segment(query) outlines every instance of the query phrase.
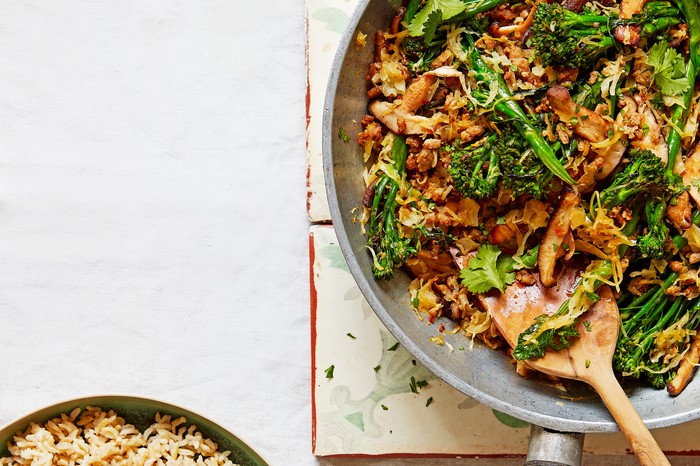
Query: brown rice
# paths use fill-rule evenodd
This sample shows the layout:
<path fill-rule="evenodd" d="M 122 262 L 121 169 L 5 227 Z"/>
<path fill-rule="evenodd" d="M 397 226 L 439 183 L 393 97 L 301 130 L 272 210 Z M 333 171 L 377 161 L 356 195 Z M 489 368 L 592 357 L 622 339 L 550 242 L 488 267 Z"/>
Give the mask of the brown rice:
<path fill-rule="evenodd" d="M 161 465 L 236 466 L 228 459 L 229 451 L 219 452 L 217 444 L 201 435 L 193 424 L 188 426 L 185 416 L 173 419 L 168 415 L 156 414 L 155 422 L 141 433 L 134 425 L 127 423 L 112 410 L 104 411 L 96 407 L 88 407 L 83 410 L 77 408 L 68 414 L 64 414 L 43 424 L 31 423 L 26 430 L 15 435 L 12 442 L 8 442 L 10 457 L 0 458 L 0 466 L 21 465 L 41 466 L 46 465 L 70 466 L 77 465 L 126 465 L 152 466 Z"/>

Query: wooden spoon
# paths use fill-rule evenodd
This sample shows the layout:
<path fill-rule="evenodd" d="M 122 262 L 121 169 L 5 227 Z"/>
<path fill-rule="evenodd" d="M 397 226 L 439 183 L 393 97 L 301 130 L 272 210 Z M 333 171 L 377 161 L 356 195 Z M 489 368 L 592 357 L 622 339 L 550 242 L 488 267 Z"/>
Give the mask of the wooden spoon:
<path fill-rule="evenodd" d="M 636 411 L 614 375 L 612 367 L 612 359 L 616 345 L 620 323 L 619 312 L 610 288 L 606 285 L 599 288 L 600 301 L 579 318 L 578 329 L 580 336 L 572 344 L 570 348 L 559 351 L 547 351 L 544 357 L 534 360 L 528 360 L 527 364 L 536 370 L 549 375 L 585 382 L 594 388 L 629 441 L 641 464 L 658 466 L 670 464 L 659 446 Z M 481 295 L 480 299 L 509 345 L 515 347 L 519 334 L 530 326 L 536 318 L 544 312 L 548 314 L 554 313 L 574 289 L 577 279 L 577 271 L 571 270 L 560 278 L 558 288 L 543 288 L 537 279 L 536 285 L 526 286 L 518 282 L 506 288 L 505 293 Z"/>

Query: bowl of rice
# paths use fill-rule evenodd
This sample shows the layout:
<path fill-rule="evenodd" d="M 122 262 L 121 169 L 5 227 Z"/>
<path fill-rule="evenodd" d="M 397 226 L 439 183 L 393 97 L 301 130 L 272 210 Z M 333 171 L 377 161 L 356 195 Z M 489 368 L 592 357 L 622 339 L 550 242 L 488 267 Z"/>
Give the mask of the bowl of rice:
<path fill-rule="evenodd" d="M 0 428 L 0 466 L 21 465 L 48 465 L 97 464 L 129 465 L 268 466 L 266 462 L 249 446 L 228 430 L 199 414 L 166 402 L 130 395 L 101 395 L 68 400 L 39 409 Z"/>

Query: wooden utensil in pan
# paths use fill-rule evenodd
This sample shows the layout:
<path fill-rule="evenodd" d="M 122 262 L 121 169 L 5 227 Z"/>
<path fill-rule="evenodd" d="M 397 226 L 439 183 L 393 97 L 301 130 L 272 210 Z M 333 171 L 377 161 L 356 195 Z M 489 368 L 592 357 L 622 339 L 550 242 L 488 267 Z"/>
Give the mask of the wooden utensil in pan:
<path fill-rule="evenodd" d="M 598 290 L 601 299 L 579 318 L 578 327 L 579 336 L 569 348 L 558 351 L 548 351 L 543 358 L 526 361 L 530 367 L 545 374 L 585 382 L 594 388 L 631 444 L 633 450 L 642 465 L 669 465 L 669 462 L 616 379 L 612 367 L 612 358 L 615 350 L 620 324 L 620 317 L 616 302 L 609 287 L 605 285 Z M 515 347 L 519 335 L 532 324 L 535 319 L 544 312 L 552 314 L 571 293 L 576 283 L 576 271 L 572 269 L 561 277 L 557 288 L 543 288 L 538 281 L 533 285 L 527 286 L 516 283 L 508 287 L 504 293 L 481 295 L 480 300 L 487 309 L 496 325 L 511 347 Z"/>

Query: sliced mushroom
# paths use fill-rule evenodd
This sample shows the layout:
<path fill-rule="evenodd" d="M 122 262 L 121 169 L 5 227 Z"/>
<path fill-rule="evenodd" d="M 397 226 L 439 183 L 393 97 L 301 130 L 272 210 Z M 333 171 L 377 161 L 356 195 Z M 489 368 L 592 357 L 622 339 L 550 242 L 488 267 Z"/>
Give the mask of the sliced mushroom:
<path fill-rule="evenodd" d="M 700 208 L 700 192 L 697 185 L 700 184 L 700 144 L 696 144 L 687 156 L 684 163 L 684 170 L 682 174 L 683 182 L 685 186 L 689 186 L 688 191 L 690 195 Z"/>
<path fill-rule="evenodd" d="M 627 45 L 636 46 L 641 38 L 641 26 L 634 24 L 624 24 L 616 27 L 613 34 L 616 40 L 622 44 Z M 629 20 L 636 14 L 641 13 L 646 2 L 646 0 L 621 0 L 620 7 L 619 19 L 625 20 Z"/>
<path fill-rule="evenodd" d="M 572 125 L 574 132 L 581 137 L 591 142 L 596 143 L 604 141 L 608 138 L 608 132 L 612 127 L 611 123 L 595 112 L 575 103 L 571 97 L 569 91 L 562 86 L 555 85 L 548 90 L 547 95 L 550 105 L 560 119 Z M 606 148 L 595 149 L 596 154 L 603 160 L 595 162 L 598 166 L 594 179 L 599 180 L 603 179 L 609 175 L 619 163 L 626 149 L 624 141 L 619 140 Z M 590 180 L 586 180 L 580 188 L 584 192 L 592 187 Z"/>
<path fill-rule="evenodd" d="M 655 153 L 662 161 L 666 165 L 668 161 L 668 147 L 665 139 L 662 133 L 662 129 L 657 120 L 652 110 L 646 102 L 639 102 L 637 99 L 636 112 L 640 114 L 641 118 L 641 125 L 644 129 L 644 138 L 631 140 L 630 145 L 635 148 L 643 150 L 646 149 Z M 626 105 L 626 110 L 631 105 Z M 627 97 L 627 102 L 630 100 Z"/>
<path fill-rule="evenodd" d="M 581 198 L 579 193 L 567 190 L 559 200 L 558 204 L 551 217 L 544 236 L 540 244 L 538 255 L 538 264 L 540 280 L 543 286 L 550 287 L 556 285 L 556 281 L 554 272 L 557 260 L 571 251 L 573 247 L 573 239 L 571 235 L 571 219 L 575 208 L 579 205 Z"/>
<path fill-rule="evenodd" d="M 682 391 L 691 379 L 696 367 L 700 361 L 700 337 L 696 335 L 688 351 L 680 363 L 676 374 L 672 380 L 667 384 L 667 390 L 670 395 L 676 396 Z"/>
<path fill-rule="evenodd" d="M 387 101 L 375 100 L 368 105 L 371 113 L 392 131 L 398 134 L 432 134 L 434 123 L 432 119 L 423 116 L 415 115 L 415 112 L 428 102 L 431 95 L 432 87 L 438 77 L 464 79 L 464 75 L 453 67 L 443 66 L 425 73 L 415 80 L 406 90 L 399 105 Z"/>
<path fill-rule="evenodd" d="M 666 211 L 666 216 L 673 226 L 682 231 L 691 227 L 692 223 L 692 211 L 688 191 L 684 191 L 676 197 L 675 204 L 669 204 Z"/>
<path fill-rule="evenodd" d="M 436 80 L 436 76 L 432 74 L 424 74 L 412 83 L 406 90 L 403 96 L 400 104 L 396 106 L 392 103 L 385 101 L 376 100 L 370 103 L 369 108 L 371 113 L 392 131 L 398 134 L 424 134 L 429 133 L 430 123 L 430 118 L 414 115 L 415 111 L 428 102 L 431 87 Z"/>

